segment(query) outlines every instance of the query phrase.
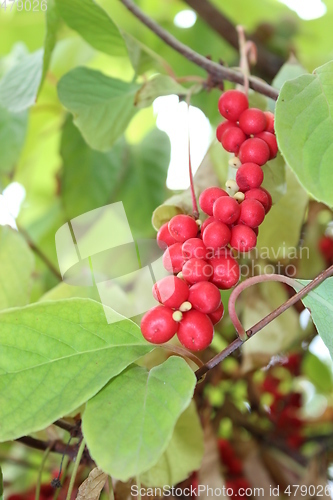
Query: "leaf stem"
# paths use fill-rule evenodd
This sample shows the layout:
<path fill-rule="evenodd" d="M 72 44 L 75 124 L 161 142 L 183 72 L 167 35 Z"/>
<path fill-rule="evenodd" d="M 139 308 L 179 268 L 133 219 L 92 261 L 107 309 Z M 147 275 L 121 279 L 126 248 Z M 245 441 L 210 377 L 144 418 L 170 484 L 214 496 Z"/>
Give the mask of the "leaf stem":
<path fill-rule="evenodd" d="M 45 464 L 48 457 L 50 453 L 52 446 L 51 444 L 45 451 L 43 455 L 43 458 L 39 469 L 37 482 L 35 496 L 35 500 L 39 500 L 40 496 L 40 493 L 42 478 L 43 473 Z"/>
<path fill-rule="evenodd" d="M 109 500 L 114 500 L 115 496 L 114 498 L 114 491 L 113 487 L 112 478 L 110 475 L 108 480 L 109 494 Z"/>
<path fill-rule="evenodd" d="M 74 466 L 71 477 L 66 498 L 66 500 L 71 500 L 71 496 L 74 486 L 78 470 L 81 460 L 85 447 L 86 444 L 84 438 L 82 438 L 81 442 L 75 461 Z"/>

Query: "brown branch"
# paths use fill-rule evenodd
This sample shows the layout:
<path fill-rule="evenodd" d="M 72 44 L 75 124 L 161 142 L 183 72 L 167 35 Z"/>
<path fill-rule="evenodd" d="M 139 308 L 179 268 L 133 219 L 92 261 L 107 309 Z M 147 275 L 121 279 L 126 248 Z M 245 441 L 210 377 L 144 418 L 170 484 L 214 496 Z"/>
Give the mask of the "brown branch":
<path fill-rule="evenodd" d="M 238 51 L 239 49 L 238 36 L 236 28 L 232 22 L 222 14 L 223 13 L 219 10 L 207 0 L 184 0 L 210 27 Z M 269 51 L 264 47 L 259 39 L 251 33 L 250 38 L 255 44 L 257 48 L 257 61 L 256 68 L 261 75 L 271 80 L 276 74 L 285 61 L 282 57 Z"/>
<path fill-rule="evenodd" d="M 51 446 L 51 450 L 49 451 L 59 454 L 64 455 L 68 455 L 72 459 L 76 458 L 77 452 L 77 445 L 69 446 L 61 441 L 48 442 L 33 438 L 29 436 L 25 436 L 14 440 L 17 442 L 19 442 L 29 447 L 39 450 L 44 451 Z"/>
<path fill-rule="evenodd" d="M 240 84 L 244 84 L 244 77 L 242 73 L 228 68 L 218 64 L 203 56 L 193 50 L 178 40 L 145 14 L 134 4 L 132 0 L 119 0 L 130 11 L 145 25 L 167 44 L 190 61 L 205 70 L 212 78 L 216 84 L 221 83 L 225 80 Z M 255 78 L 251 77 L 249 80 L 249 86 L 254 90 L 275 100 L 278 98 L 279 91 L 266 83 Z"/>
<path fill-rule="evenodd" d="M 249 338 L 253 337 L 257 333 L 279 316 L 284 312 L 295 304 L 329 277 L 333 275 L 333 265 L 329 267 L 329 268 L 322 272 L 313 280 L 301 290 L 290 298 L 284 303 L 256 324 L 250 329 L 246 333 Z M 217 365 L 241 346 L 244 342 L 238 337 L 221 352 L 213 358 L 202 367 L 196 371 L 196 376 L 199 381 L 206 373 Z"/>

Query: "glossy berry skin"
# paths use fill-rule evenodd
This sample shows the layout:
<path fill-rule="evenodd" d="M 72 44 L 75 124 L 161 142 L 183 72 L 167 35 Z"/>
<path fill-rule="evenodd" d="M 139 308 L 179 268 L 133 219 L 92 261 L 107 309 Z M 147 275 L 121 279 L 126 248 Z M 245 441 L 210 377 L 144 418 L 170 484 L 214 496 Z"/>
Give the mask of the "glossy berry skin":
<path fill-rule="evenodd" d="M 189 289 L 187 284 L 181 279 L 177 277 L 173 276 L 167 276 L 155 283 L 152 290 L 154 298 L 159 302 L 167 307 L 172 308 L 178 309 L 182 303 L 188 300 L 189 293 Z"/>
<path fill-rule="evenodd" d="M 264 174 L 262 168 L 258 165 L 254 163 L 245 163 L 237 170 L 236 177 L 236 182 L 239 187 L 240 191 L 245 192 L 250 189 L 259 188 L 262 183 L 264 179 Z"/>
<path fill-rule="evenodd" d="M 220 306 L 221 302 L 221 297 L 219 289 L 212 283 L 207 281 L 198 283 L 190 287 L 188 301 L 192 304 L 193 308 L 203 313 L 207 314 L 212 313 Z"/>
<path fill-rule="evenodd" d="M 229 127 L 223 134 L 221 139 L 221 143 L 224 149 L 229 152 L 236 154 L 238 154 L 241 144 L 248 138 L 245 134 L 240 128 L 236 127 Z"/>
<path fill-rule="evenodd" d="M 177 242 L 176 241 L 170 233 L 168 227 L 168 222 L 164 224 L 163 224 L 159 230 L 157 234 L 157 242 L 158 246 L 162 249 L 164 249 L 173 244 Z"/>
<path fill-rule="evenodd" d="M 169 221 L 168 228 L 171 235 L 175 240 L 179 242 L 183 242 L 190 238 L 194 238 L 197 234 L 198 230 L 198 227 L 195 221 L 192 217 L 188 215 L 181 214 L 175 216 Z"/>
<path fill-rule="evenodd" d="M 220 289 L 229 289 L 233 287 L 238 283 L 240 276 L 240 270 L 238 262 L 234 258 L 230 256 L 225 256 L 227 257 L 214 258 L 209 261 L 213 268 L 213 274 L 210 280 L 215 285 Z"/>
<path fill-rule="evenodd" d="M 234 198 L 230 197 L 224 197 L 216 200 L 213 209 L 214 217 L 225 224 L 232 224 L 237 221 L 240 214 L 240 207 L 238 202 Z"/>
<path fill-rule="evenodd" d="M 254 248 L 255 248 L 257 241 L 257 237 L 253 229 L 245 225 L 235 225 L 231 230 L 231 235 L 230 246 L 235 249 L 241 252 L 246 252 Z"/>
<path fill-rule="evenodd" d="M 202 240 L 198 238 L 192 238 L 183 243 L 182 249 L 183 255 L 185 260 L 188 260 L 192 258 L 203 259 L 205 259 L 207 251 L 205 246 Z"/>
<path fill-rule="evenodd" d="M 184 347 L 193 351 L 200 351 L 205 349 L 212 343 L 214 331 L 213 325 L 208 316 L 194 309 L 193 309 L 185 313 L 181 322 L 180 322 L 177 335 L 180 342 Z"/>
<path fill-rule="evenodd" d="M 242 164 L 247 163 L 255 163 L 259 165 L 263 165 L 269 160 L 270 156 L 270 150 L 266 142 L 256 137 L 252 138 L 246 140 L 241 146 L 239 152 L 239 158 Z"/>
<path fill-rule="evenodd" d="M 165 269 L 169 272 L 174 274 L 178 274 L 182 270 L 184 259 L 182 251 L 182 243 L 175 243 L 166 249 L 163 255 L 163 265 Z"/>
<path fill-rule="evenodd" d="M 179 324 L 173 320 L 172 316 L 174 311 L 168 307 L 162 306 L 157 306 L 147 312 L 143 317 L 141 321 L 141 330 L 144 338 L 149 342 L 156 344 L 161 344 L 169 341 L 177 332 Z"/>
<path fill-rule="evenodd" d="M 218 109 L 222 116 L 223 116 L 232 122 L 236 122 L 239 120 L 240 116 L 248 107 L 248 100 L 245 94 L 237 90 L 228 90 L 221 95 L 218 102 Z"/>
<path fill-rule="evenodd" d="M 189 284 L 193 284 L 204 281 L 208 281 L 212 275 L 213 270 L 211 265 L 207 261 L 200 259 L 192 258 L 185 263 L 182 269 L 182 273 L 184 278 Z"/>
<path fill-rule="evenodd" d="M 221 222 L 217 221 L 210 224 L 205 230 L 203 234 L 203 241 L 207 249 L 211 249 L 216 250 L 220 248 L 224 247 L 229 244 L 230 240 L 231 234 L 229 227 L 225 224 Z"/>
<path fill-rule="evenodd" d="M 203 234 L 207 226 L 213 222 L 216 222 L 216 220 L 214 216 L 210 216 L 202 223 L 201 228 L 201 234 Z"/>
<path fill-rule="evenodd" d="M 266 117 L 263 111 L 259 109 L 255 108 L 251 108 L 244 111 L 241 115 L 239 119 L 239 126 L 243 131 L 247 135 L 252 135 L 257 134 L 264 131 L 266 127 L 267 123 Z"/>
<path fill-rule="evenodd" d="M 220 305 L 214 312 L 208 314 L 208 316 L 214 325 L 218 323 L 223 318 L 224 312 L 224 307 L 222 301 Z"/>
<path fill-rule="evenodd" d="M 274 115 L 272 112 L 266 111 L 265 110 L 264 114 L 266 118 L 266 126 L 265 130 L 270 133 L 274 134 L 275 133 L 274 122 Z"/>
<path fill-rule="evenodd" d="M 277 142 L 275 135 L 266 131 L 265 131 L 254 136 L 263 140 L 267 143 L 268 146 L 270 151 L 270 159 L 274 159 L 277 155 L 278 151 L 278 147 Z"/>
<path fill-rule="evenodd" d="M 263 221 L 265 217 L 265 210 L 262 204 L 258 201 L 254 199 L 244 200 L 241 204 L 241 211 L 240 215 L 239 222 L 244 224 L 252 228 L 257 228 Z"/>
<path fill-rule="evenodd" d="M 267 214 L 270 208 L 272 203 L 271 198 L 268 192 L 262 188 L 258 187 L 260 188 L 257 188 L 251 189 L 245 192 L 245 200 L 250 199 L 254 199 L 260 202 L 263 206 L 265 210 L 266 215 Z"/>
<path fill-rule="evenodd" d="M 208 215 L 212 216 L 213 214 L 213 206 L 216 200 L 220 197 L 225 196 L 229 196 L 227 192 L 222 189 L 218 187 L 212 187 L 204 190 L 201 194 L 199 198 L 199 204 L 202 210 Z"/>
<path fill-rule="evenodd" d="M 224 133 L 226 131 L 231 128 L 237 128 L 237 124 L 233 122 L 227 120 L 218 125 L 218 126 L 216 130 L 216 137 L 219 142 L 222 142 L 222 136 Z"/>

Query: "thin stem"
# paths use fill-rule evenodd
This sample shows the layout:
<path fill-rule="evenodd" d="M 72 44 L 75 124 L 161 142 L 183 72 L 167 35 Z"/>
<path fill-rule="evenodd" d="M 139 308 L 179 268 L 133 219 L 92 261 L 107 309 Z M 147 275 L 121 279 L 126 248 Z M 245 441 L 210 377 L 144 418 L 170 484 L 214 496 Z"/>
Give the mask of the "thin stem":
<path fill-rule="evenodd" d="M 109 494 L 109 500 L 114 500 L 114 491 L 113 487 L 112 478 L 110 475 L 108 480 Z"/>
<path fill-rule="evenodd" d="M 63 485 L 66 479 L 68 473 L 70 462 L 71 464 L 69 457 L 66 455 L 63 459 L 62 466 L 64 473 L 63 471 L 62 478 L 62 485 Z M 54 495 L 53 500 L 57 500 L 59 495 L 61 491 L 61 487 L 58 487 Z"/>
<path fill-rule="evenodd" d="M 248 97 L 249 87 L 249 75 L 250 77 L 249 64 L 247 54 L 246 41 L 245 34 L 243 26 L 239 25 L 236 27 L 238 35 L 238 39 L 240 58 L 240 67 L 243 73 L 244 77 L 244 92 Z"/>
<path fill-rule="evenodd" d="M 60 419 L 56 421 L 55 420 L 54 425 L 70 433 L 74 430 L 75 430 L 77 426 L 70 423 L 63 419 Z"/>
<path fill-rule="evenodd" d="M 138 491 L 137 500 L 141 500 L 141 483 L 140 478 L 138 475 L 136 479 Z"/>
<path fill-rule="evenodd" d="M 242 292 L 246 289 L 256 284 L 270 281 L 281 282 L 299 290 L 303 288 L 295 279 L 286 276 L 275 274 L 265 274 L 252 277 L 244 281 L 237 286 L 233 291 L 230 296 L 228 304 L 228 310 L 230 318 L 233 324 L 238 335 L 243 342 L 247 339 L 247 335 L 245 330 L 236 312 L 235 307 L 237 299 Z"/>
<path fill-rule="evenodd" d="M 322 272 L 312 281 L 284 303 L 256 324 L 250 329 L 246 333 L 249 338 L 253 336 L 261 330 L 284 312 L 295 304 L 329 277 L 333 275 L 333 265 Z M 207 363 L 196 371 L 196 378 L 199 380 L 210 370 L 216 366 L 244 343 L 240 338 L 237 338 L 225 349 L 215 356 Z"/>
<path fill-rule="evenodd" d="M 45 451 L 43 457 L 39 470 L 36 488 L 35 496 L 35 500 L 39 500 L 40 496 L 40 493 L 42 478 L 43 473 L 45 464 L 48 457 L 50 453 L 52 446 L 51 444 Z"/>
<path fill-rule="evenodd" d="M 196 197 L 194 185 L 194 180 L 192 168 L 191 155 L 191 150 L 190 129 L 190 97 L 189 97 L 187 102 L 188 110 L 188 115 L 187 113 L 188 119 L 188 150 L 189 168 L 189 172 L 190 186 L 192 202 L 193 214 L 193 215 L 197 220 L 199 217 L 199 212 Z"/>
<path fill-rule="evenodd" d="M 120 0 L 120 2 L 140 20 L 144 24 L 160 38 L 171 47 L 190 61 L 205 70 L 213 79 L 216 84 L 220 84 L 225 80 L 240 84 L 244 84 L 244 77 L 240 71 L 230 69 L 214 62 L 194 51 L 189 47 L 183 44 L 160 26 L 145 14 L 136 6 L 132 0 Z M 249 79 L 249 84 L 252 89 L 275 100 L 278 98 L 279 91 L 266 83 L 253 77 Z"/>
<path fill-rule="evenodd" d="M 78 470 L 81 460 L 85 447 L 85 441 L 83 437 L 75 460 L 74 467 L 72 473 L 70 482 L 67 493 L 66 500 L 71 500 L 71 496 L 74 486 Z"/>

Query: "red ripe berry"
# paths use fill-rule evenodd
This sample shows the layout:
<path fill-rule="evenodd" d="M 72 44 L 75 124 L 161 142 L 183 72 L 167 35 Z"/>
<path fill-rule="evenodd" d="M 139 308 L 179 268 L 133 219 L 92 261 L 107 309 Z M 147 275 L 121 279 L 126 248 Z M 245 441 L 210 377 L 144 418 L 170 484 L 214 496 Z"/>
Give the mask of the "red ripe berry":
<path fill-rule="evenodd" d="M 235 457 L 227 464 L 229 474 L 232 475 L 236 476 L 240 475 L 243 471 L 243 466 L 242 461 Z"/>
<path fill-rule="evenodd" d="M 249 199 L 243 201 L 240 206 L 241 210 L 239 221 L 240 222 L 252 228 L 258 227 L 263 221 L 265 217 L 265 210 L 262 204 L 258 201 L 254 199 Z"/>
<path fill-rule="evenodd" d="M 203 259 L 205 259 L 207 251 L 205 246 L 202 240 L 198 238 L 192 238 L 183 243 L 182 249 L 183 255 L 185 260 L 188 260 L 192 258 Z"/>
<path fill-rule="evenodd" d="M 237 128 L 237 124 L 234 123 L 227 120 L 220 124 L 218 126 L 216 130 L 216 137 L 219 142 L 222 142 L 222 136 L 224 132 L 230 128 Z"/>
<path fill-rule="evenodd" d="M 203 241 L 207 249 L 211 249 L 216 250 L 220 248 L 224 247 L 229 244 L 230 240 L 231 234 L 229 227 L 225 224 L 221 222 L 217 221 L 212 223 L 207 226 L 203 234 Z"/>
<path fill-rule="evenodd" d="M 212 216 L 213 214 L 213 206 L 215 202 L 219 197 L 224 196 L 229 196 L 227 192 L 222 189 L 218 187 L 212 187 L 204 190 L 201 194 L 199 198 L 199 204 L 202 210 L 208 215 Z"/>
<path fill-rule="evenodd" d="M 293 449 L 299 449 L 304 443 L 304 438 L 301 434 L 297 433 L 293 433 L 292 435 L 288 436 L 286 441 L 287 441 L 288 446 Z"/>
<path fill-rule="evenodd" d="M 239 119 L 239 126 L 243 131 L 246 135 L 252 135 L 257 134 L 265 130 L 267 124 L 266 117 L 263 111 L 259 109 L 255 108 L 251 108 L 244 111 L 241 115 Z"/>
<path fill-rule="evenodd" d="M 168 307 L 162 306 L 156 306 L 144 315 L 141 321 L 141 329 L 143 336 L 147 341 L 155 344 L 159 344 L 167 342 L 174 336 L 178 329 L 179 323 L 173 320 L 173 315 L 174 311 Z"/>
<path fill-rule="evenodd" d="M 246 252 L 254 248 L 255 248 L 257 241 L 257 237 L 254 231 L 249 227 L 245 225 L 235 225 L 231 230 L 231 238 L 230 243 L 231 247 L 241 252 Z"/>
<path fill-rule="evenodd" d="M 328 236 L 323 235 L 319 241 L 318 246 L 319 250 L 327 262 L 330 262 L 333 258 L 333 239 Z"/>
<path fill-rule="evenodd" d="M 233 122 L 237 122 L 240 116 L 248 107 L 248 101 L 247 97 L 244 93 L 237 90 L 228 90 L 221 95 L 219 99 L 218 106 L 219 111 L 224 117 Z"/>
<path fill-rule="evenodd" d="M 217 443 L 221 461 L 224 465 L 228 465 L 235 457 L 235 453 L 229 441 L 225 439 L 219 438 Z"/>
<path fill-rule="evenodd" d="M 247 138 L 243 131 L 237 127 L 229 127 L 223 134 L 221 140 L 222 145 L 225 150 L 238 155 L 239 149 L 242 144 Z"/>
<path fill-rule="evenodd" d="M 221 297 L 219 289 L 212 283 L 207 281 L 198 283 L 190 287 L 188 301 L 192 304 L 193 308 L 203 313 L 208 314 L 213 312 L 220 306 L 221 302 Z"/>
<path fill-rule="evenodd" d="M 163 256 L 163 265 L 165 269 L 169 272 L 174 274 L 178 274 L 182 270 L 184 259 L 182 252 L 182 243 L 175 243 L 166 249 Z"/>
<path fill-rule="evenodd" d="M 264 113 L 266 118 L 266 126 L 265 130 L 270 133 L 274 134 L 275 133 L 274 124 L 274 115 L 273 113 L 269 111 L 265 111 Z"/>
<path fill-rule="evenodd" d="M 266 215 L 271 207 L 271 198 L 268 192 L 262 188 L 255 188 L 249 190 L 245 192 L 245 200 L 250 199 L 254 199 L 260 202 L 263 206 L 265 210 Z"/>
<path fill-rule="evenodd" d="M 236 182 L 239 187 L 240 191 L 246 192 L 247 190 L 257 188 L 262 184 L 264 177 L 263 171 L 261 167 L 254 163 L 245 163 L 238 168 L 236 175 Z"/>
<path fill-rule="evenodd" d="M 270 156 L 270 151 L 268 146 L 266 142 L 261 139 L 257 138 L 250 138 L 245 141 L 241 146 L 239 152 L 239 158 L 242 163 L 255 163 L 259 165 L 263 165 L 269 160 Z"/>
<path fill-rule="evenodd" d="M 240 214 L 240 207 L 238 202 L 233 198 L 229 196 L 229 197 L 218 198 L 214 204 L 213 209 L 214 217 L 225 224 L 232 224 L 237 221 Z"/>
<path fill-rule="evenodd" d="M 192 217 L 188 215 L 181 214 L 173 217 L 169 222 L 168 228 L 171 235 L 176 241 L 183 242 L 190 238 L 196 237 L 198 231 L 198 227 L 195 221 Z"/>
<path fill-rule="evenodd" d="M 185 348 L 195 351 L 200 351 L 206 349 L 211 344 L 213 337 L 214 329 L 211 321 L 207 315 L 193 309 L 184 314 L 179 326 L 177 335 L 180 342 Z"/>
<path fill-rule="evenodd" d="M 214 312 L 208 314 L 208 316 L 214 325 L 218 323 L 222 318 L 224 314 L 224 307 L 222 301 L 220 305 Z"/>
<path fill-rule="evenodd" d="M 170 233 L 168 227 L 168 222 L 164 224 L 163 224 L 159 230 L 157 234 L 157 242 L 158 246 L 162 249 L 164 249 L 173 244 L 177 242 L 176 241 Z"/>
<path fill-rule="evenodd" d="M 152 292 L 155 299 L 162 304 L 168 307 L 178 309 L 183 302 L 187 301 L 189 293 L 189 289 L 186 283 L 181 279 L 177 277 L 173 276 L 167 276 L 154 284 Z"/>
<path fill-rule="evenodd" d="M 226 257 L 214 258 L 210 260 L 210 264 L 212 265 L 213 269 L 213 274 L 210 280 L 213 283 L 220 289 L 230 289 L 238 283 L 240 276 L 240 270 L 238 262 L 231 256 Z"/>
<path fill-rule="evenodd" d="M 268 146 L 270 151 L 270 159 L 274 159 L 277 155 L 278 149 L 277 141 L 275 135 L 269 132 L 265 131 L 254 136 L 263 140 L 267 143 Z"/>
<path fill-rule="evenodd" d="M 211 216 L 210 216 L 202 223 L 201 228 L 201 233 L 202 235 L 207 226 L 213 222 L 217 221 L 216 220 L 215 217 Z"/>
<path fill-rule="evenodd" d="M 192 258 L 185 263 L 183 267 L 182 272 L 184 278 L 188 283 L 193 284 L 204 281 L 208 281 L 212 275 L 212 266 L 205 261 L 206 260 L 200 259 Z"/>

